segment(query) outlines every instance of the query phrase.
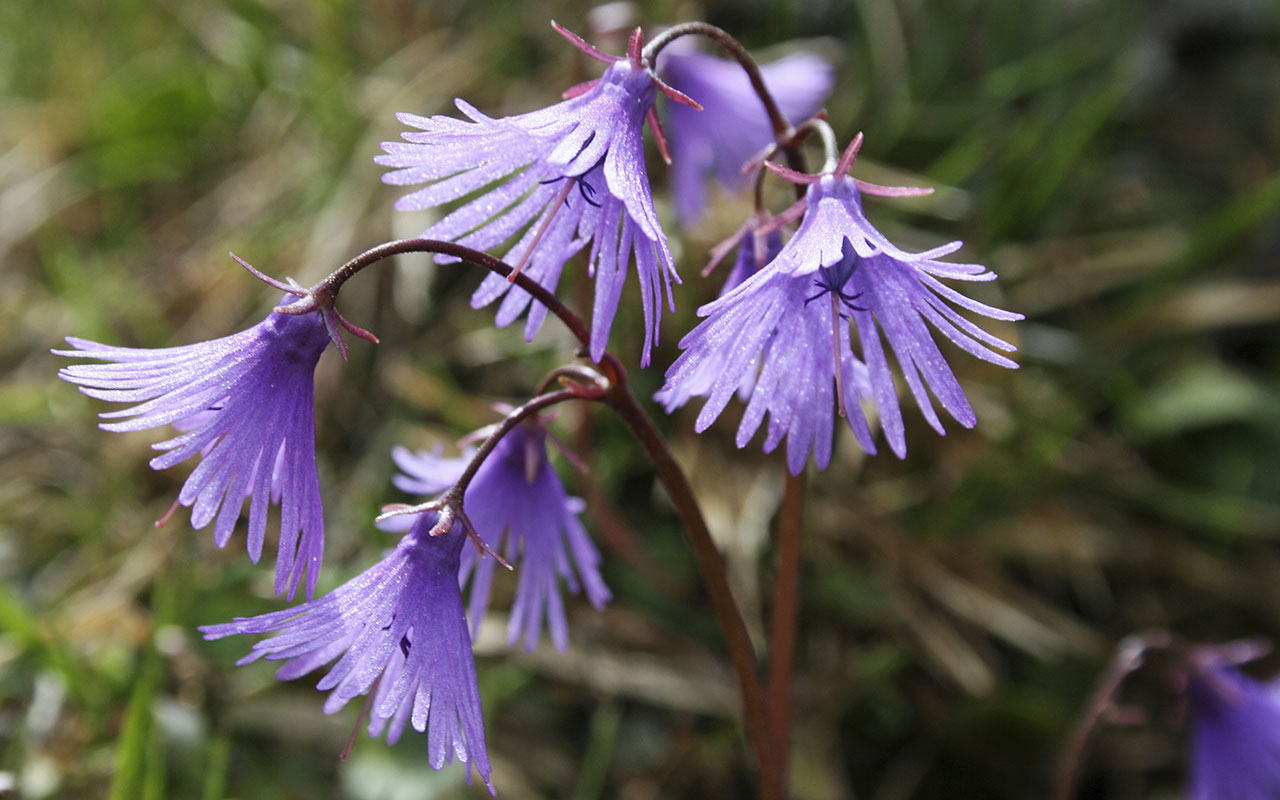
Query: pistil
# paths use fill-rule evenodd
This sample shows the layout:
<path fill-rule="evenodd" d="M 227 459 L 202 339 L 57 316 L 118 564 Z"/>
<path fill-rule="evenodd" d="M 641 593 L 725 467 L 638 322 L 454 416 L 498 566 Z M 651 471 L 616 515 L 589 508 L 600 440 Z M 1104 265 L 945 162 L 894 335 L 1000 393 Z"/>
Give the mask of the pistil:
<path fill-rule="evenodd" d="M 538 244 L 545 235 L 561 206 L 565 204 L 570 190 L 577 181 L 572 178 L 566 180 L 564 186 L 552 202 L 551 206 L 534 238 L 506 279 L 510 283 L 514 283 L 516 278 L 530 258 Z"/>

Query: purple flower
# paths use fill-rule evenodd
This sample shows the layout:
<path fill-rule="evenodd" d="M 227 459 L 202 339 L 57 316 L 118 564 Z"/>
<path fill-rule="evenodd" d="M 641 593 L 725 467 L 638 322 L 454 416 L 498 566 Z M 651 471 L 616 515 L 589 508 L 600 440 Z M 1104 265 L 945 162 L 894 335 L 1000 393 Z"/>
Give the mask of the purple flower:
<path fill-rule="evenodd" d="M 737 63 L 680 47 L 681 40 L 663 51 L 658 70 L 665 81 L 703 106 L 702 112 L 679 103 L 667 103 L 664 112 L 672 150 L 672 195 L 678 219 L 687 226 L 699 218 L 706 206 L 706 177 L 713 172 L 725 188 L 736 189 L 743 185 L 742 166 L 774 140 L 774 133 L 763 105 L 742 68 Z M 819 56 L 805 52 L 797 52 L 759 67 L 766 85 L 785 118 L 794 125 L 815 114 L 829 94 L 834 82 L 834 69 Z"/>
<path fill-rule="evenodd" d="M 699 359 L 693 374 L 679 383 L 666 385 L 654 395 L 654 399 L 670 414 L 694 397 L 708 395 L 724 369 L 723 358 L 729 355 L 729 348 L 721 348 L 715 357 Z M 747 227 L 743 233 L 736 260 L 718 296 L 723 297 L 760 270 L 763 266 L 774 259 L 782 247 L 782 235 L 775 229 L 762 237 L 764 246 L 761 250 L 753 227 Z M 742 372 L 742 379 L 737 388 L 736 394 L 740 400 L 747 401 L 755 383 L 756 369 L 748 369 Z"/>
<path fill-rule="evenodd" d="M 836 172 L 815 179 L 805 197 L 805 216 L 797 232 L 770 264 L 729 294 L 699 309 L 699 315 L 709 317 L 679 343 L 685 351 L 668 370 L 666 391 L 679 392 L 698 381 L 704 359 L 722 365 L 695 426 L 701 432 L 715 420 L 752 369 L 760 370 L 736 439 L 740 447 L 750 440 L 767 410 L 771 416 L 765 448 L 768 452 L 786 435 L 789 469 L 798 474 L 810 449 L 820 469 L 829 462 L 833 421 L 833 378 L 838 402 L 864 450 L 875 453 L 860 401 L 873 400 L 891 448 L 901 457 L 905 455 L 904 427 L 895 387 L 881 342 L 882 331 L 924 416 L 939 433 L 944 433 L 925 386 L 959 422 L 968 428 L 976 424 L 972 409 L 932 336 L 926 320 L 958 346 L 980 358 L 1014 369 L 1017 364 L 992 350 L 1014 351 L 1014 346 L 982 330 L 951 308 L 951 303 L 994 319 L 1015 320 L 1022 317 L 969 299 L 937 279 L 988 281 L 997 276 L 980 265 L 947 263 L 936 259 L 959 249 L 959 241 L 916 255 L 899 250 L 868 222 L 862 210 L 859 183 L 845 174 L 851 155 L 847 152 Z M 857 327 L 863 360 L 852 356 L 848 319 Z M 836 376 L 836 356 L 843 367 Z"/>
<path fill-rule="evenodd" d="M 397 209 L 428 209 L 483 191 L 427 228 L 422 237 L 452 241 L 484 251 L 515 238 L 502 257 L 553 292 L 567 260 L 590 242 L 589 269 L 596 279 L 590 354 L 598 362 L 604 351 L 633 252 L 639 279 L 646 330 L 641 364 L 647 364 L 661 318 L 663 286 L 671 303 L 671 280 L 678 281 L 668 244 L 655 212 L 645 164 L 642 128 L 661 84 L 640 56 L 638 37 L 633 36 L 630 57 L 623 60 L 588 51 L 611 62 L 603 76 L 581 94 L 545 109 L 509 117 L 490 118 L 459 98 L 455 105 L 470 121 L 444 116 L 397 115 L 400 121 L 422 131 L 401 134 L 407 142 L 385 142 L 376 163 L 397 169 L 384 175 L 384 182 L 400 185 L 431 184 L 399 199 Z M 486 305 L 506 294 L 495 319 L 500 326 L 511 323 L 527 309 L 532 298 L 500 276 L 490 274 L 471 298 L 474 308 Z M 546 315 L 546 308 L 537 303 L 530 311 L 525 336 L 532 340 Z M 436 257 L 441 264 L 457 259 Z"/>
<path fill-rule="evenodd" d="M 275 634 L 253 645 L 252 652 L 238 663 L 245 664 L 262 658 L 287 661 L 276 673 L 280 680 L 296 679 L 342 656 L 317 684 L 317 689 L 331 692 L 323 708 L 327 714 L 339 710 L 351 699 L 373 691 L 368 732 L 374 738 L 386 731 L 388 743 L 397 741 L 407 723 L 428 735 L 429 764 L 438 770 L 456 757 L 464 765 L 472 765 L 493 793 L 481 708 L 470 638 L 457 579 L 465 534 L 457 523 L 446 534 L 435 537 L 428 535 L 439 516 L 431 512 L 418 516 L 409 532 L 380 563 L 330 593 L 299 606 L 225 624 L 201 627 L 206 639 L 216 639 L 235 634 Z"/>
<path fill-rule="evenodd" d="M 1244 675 L 1224 660 L 1210 656 L 1197 658 L 1189 683 L 1189 697 L 1193 716 L 1190 738 L 1191 753 L 1189 799 L 1194 800 L 1272 800 L 1280 796 L 1280 681 L 1262 682 Z"/>
<path fill-rule="evenodd" d="M 224 338 L 187 346 L 159 349 L 114 347 L 68 337 L 75 350 L 54 351 L 57 355 L 98 359 L 109 363 L 72 365 L 60 369 L 59 376 L 93 398 L 136 405 L 99 416 L 125 420 L 100 424 L 105 431 L 137 431 L 172 424 L 181 434 L 152 446 L 166 452 L 149 461 L 154 470 L 166 469 L 199 453 L 201 461 L 182 486 L 177 502 L 192 509 L 191 525 L 198 530 L 214 521 L 215 543 L 224 547 L 234 529 L 245 499 L 250 498 L 247 550 L 255 564 L 261 555 L 269 505 L 280 505 L 281 522 L 274 590 L 292 596 L 305 572 L 308 598 L 312 595 L 323 552 L 323 512 L 315 462 L 313 382 L 314 369 L 330 338 L 322 311 L 301 315 L 272 314 L 252 328 Z"/>
<path fill-rule="evenodd" d="M 559 586 L 561 578 L 576 595 L 581 584 L 589 601 L 599 610 L 612 598 L 599 573 L 600 556 L 578 518 L 582 502 L 569 496 L 547 457 L 545 430 L 536 421 L 518 426 L 505 435 L 478 469 L 464 496 L 464 510 L 485 542 L 520 570 L 508 628 L 509 644 L 523 638 L 526 649 L 535 649 L 545 619 L 553 644 L 562 651 L 568 646 L 568 628 Z M 433 454 L 396 448 L 392 456 L 405 474 L 393 479 L 397 487 L 407 492 L 430 495 L 446 490 L 460 475 L 471 454 L 452 460 Z M 478 557 L 472 548 L 463 553 L 460 581 L 471 581 L 469 614 L 473 627 L 477 629 L 489 603 L 495 559 Z"/>

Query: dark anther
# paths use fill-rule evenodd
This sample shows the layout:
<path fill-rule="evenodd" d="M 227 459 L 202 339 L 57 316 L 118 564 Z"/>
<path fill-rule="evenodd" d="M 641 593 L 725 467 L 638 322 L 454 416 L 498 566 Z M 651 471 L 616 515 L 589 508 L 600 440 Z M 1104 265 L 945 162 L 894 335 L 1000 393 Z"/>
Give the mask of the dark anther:
<path fill-rule="evenodd" d="M 845 291 L 844 287 L 855 273 L 860 263 L 850 241 L 846 238 L 843 243 L 841 260 L 831 265 L 819 268 L 819 278 L 814 283 L 821 291 L 805 299 L 805 307 L 810 302 L 831 293 L 847 308 L 852 311 L 864 311 L 869 310 L 854 303 L 861 296 L 862 292 L 851 294 Z M 847 318 L 846 314 L 840 313 L 841 318 Z"/>
<path fill-rule="evenodd" d="M 594 207 L 600 208 L 601 204 L 593 199 L 598 191 L 586 180 L 585 175 L 580 176 L 562 176 L 558 178 L 550 179 L 539 181 L 540 184 L 547 185 L 569 178 L 577 183 L 582 197 L 585 202 Z M 563 203 L 568 207 L 568 197 L 566 196 Z"/>

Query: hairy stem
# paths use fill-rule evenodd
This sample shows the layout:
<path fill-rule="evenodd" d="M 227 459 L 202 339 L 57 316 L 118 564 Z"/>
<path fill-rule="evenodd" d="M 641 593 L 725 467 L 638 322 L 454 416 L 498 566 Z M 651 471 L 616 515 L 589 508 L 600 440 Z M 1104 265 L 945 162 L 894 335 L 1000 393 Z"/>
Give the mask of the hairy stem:
<path fill-rule="evenodd" d="M 782 777 L 785 782 L 788 768 L 793 675 L 797 639 L 798 595 L 803 536 L 803 516 L 807 483 L 806 474 L 792 475 L 784 466 L 785 487 L 777 525 L 777 569 L 770 626 L 769 651 L 770 655 L 769 700 L 776 749 Z"/>
<path fill-rule="evenodd" d="M 785 793 L 776 757 L 768 707 L 748 630 L 731 590 L 722 558 L 711 536 L 689 482 L 663 437 L 630 389 L 623 366 L 610 354 L 606 353 L 601 365 L 610 379 L 610 388 L 605 401 L 631 430 L 644 449 L 677 510 L 689 536 L 712 601 L 713 607 L 724 634 L 739 686 L 744 708 L 744 724 L 761 783 L 761 796 L 767 800 L 781 800 Z"/>

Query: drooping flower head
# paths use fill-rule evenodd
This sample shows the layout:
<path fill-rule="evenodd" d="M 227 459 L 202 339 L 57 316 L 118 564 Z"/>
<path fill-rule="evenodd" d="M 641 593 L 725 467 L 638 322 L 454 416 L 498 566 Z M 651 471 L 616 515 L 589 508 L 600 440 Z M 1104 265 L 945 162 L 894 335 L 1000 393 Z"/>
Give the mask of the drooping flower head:
<path fill-rule="evenodd" d="M 937 260 L 961 247 L 958 241 L 921 253 L 902 252 L 869 223 L 862 209 L 861 193 L 908 194 L 917 192 L 879 187 L 851 178 L 847 173 L 861 140 L 859 136 L 834 168 L 819 176 L 789 175 L 808 183 L 802 225 L 769 265 L 730 293 L 698 309 L 705 320 L 679 343 L 684 351 L 667 372 L 667 388 L 674 393 L 695 379 L 707 358 L 723 365 L 695 425 L 701 432 L 717 418 L 750 369 L 761 369 L 736 438 L 739 446 L 745 446 L 768 412 L 770 420 L 766 451 L 788 437 L 788 466 L 797 474 L 810 451 L 820 469 L 829 461 L 834 406 L 843 411 L 863 449 L 875 453 L 860 401 L 873 401 L 890 446 L 901 457 L 905 455 L 905 433 L 900 407 L 881 339 L 882 332 L 923 415 L 940 434 L 945 432 L 928 396 L 931 390 L 950 414 L 966 428 L 975 425 L 974 413 L 925 322 L 972 355 L 1011 368 L 1017 365 L 994 350 L 1013 351 L 1014 346 L 978 328 L 950 305 L 1003 321 L 1022 317 L 970 299 L 938 279 L 989 281 L 997 276 L 980 265 L 951 263 Z M 852 355 L 849 320 L 857 328 L 862 359 Z"/>
<path fill-rule="evenodd" d="M 752 88 L 748 76 L 736 62 L 700 53 L 681 39 L 666 48 L 659 60 L 659 75 L 673 87 L 701 104 L 702 112 L 680 103 L 666 103 L 664 113 L 672 154 L 672 198 L 679 222 L 686 225 L 695 222 L 706 206 L 706 179 L 712 172 L 727 189 L 736 189 L 744 185 L 743 165 L 776 138 L 762 102 Z M 825 60 L 809 52 L 797 52 L 759 67 L 762 77 L 783 116 L 794 125 L 818 112 L 834 84 L 834 70 Z"/>
<path fill-rule="evenodd" d="M 646 332 L 641 364 L 646 364 L 658 333 L 664 288 L 671 303 L 671 280 L 678 280 L 668 243 L 656 217 L 645 164 L 642 128 L 659 90 L 675 94 L 659 80 L 641 54 L 639 28 L 632 37 L 627 59 L 610 57 L 556 26 L 582 50 L 609 64 L 602 78 L 569 91 L 571 98 L 543 110 L 502 118 L 490 118 L 459 98 L 455 104 L 469 121 L 443 116 L 398 115 L 399 120 L 421 131 L 401 134 L 407 142 L 386 142 L 376 163 L 397 169 L 384 175 L 384 182 L 400 185 L 431 184 L 399 199 L 397 209 L 429 209 L 484 190 L 423 231 L 422 237 L 452 241 L 481 250 L 498 247 L 515 238 L 502 257 L 553 292 L 566 261 L 590 242 L 589 269 L 596 279 L 590 353 L 597 362 L 604 352 L 630 261 L 633 255 L 640 284 Z M 506 295 L 496 317 L 499 325 L 509 324 L 529 307 L 531 297 L 498 275 L 490 275 L 473 294 L 472 305 L 478 308 Z M 529 312 L 525 336 L 533 338 L 545 317 L 546 308 L 537 303 Z M 454 259 L 437 257 L 440 264 Z"/>
<path fill-rule="evenodd" d="M 743 230 L 736 260 L 718 296 L 723 297 L 735 289 L 776 257 L 782 246 L 782 233 L 776 229 L 757 237 L 754 224 Z M 731 350 L 725 346 L 717 351 L 718 357 L 708 357 L 699 360 L 693 373 L 678 383 L 669 383 L 654 395 L 654 399 L 670 414 L 694 397 L 708 395 L 723 372 L 723 360 L 729 356 Z M 757 369 L 743 370 L 736 394 L 740 400 L 747 400 L 755 383 Z"/>
<path fill-rule="evenodd" d="M 466 538 L 460 523 L 436 538 L 429 535 L 439 516 L 433 512 L 418 515 L 410 530 L 381 562 L 330 593 L 293 608 L 201 628 L 207 640 L 238 634 L 275 634 L 254 644 L 240 665 L 261 659 L 286 661 L 276 674 L 281 681 L 300 677 L 342 656 L 318 683 L 317 689 L 330 692 L 323 709 L 332 714 L 353 698 L 373 692 L 368 730 L 371 737 L 385 733 L 390 744 L 398 740 L 407 722 L 428 736 L 429 764 L 438 770 L 454 759 L 475 770 L 493 793 L 473 652 L 458 582 L 460 555 Z"/>
<path fill-rule="evenodd" d="M 1189 800 L 1272 800 L 1280 796 L 1280 681 L 1263 682 L 1241 673 L 1231 662 L 1206 649 L 1195 656 L 1188 687 L 1191 710 Z"/>
<path fill-rule="evenodd" d="M 272 314 L 252 328 L 224 338 L 181 347 L 154 349 L 114 347 L 69 337 L 73 350 L 53 352 L 62 356 L 97 359 L 108 363 L 71 365 L 60 369 L 59 376 L 95 399 L 134 404 L 128 408 L 102 413 L 104 431 L 138 431 L 172 424 L 181 434 L 152 446 L 165 452 L 149 461 L 154 470 L 166 469 L 199 454 L 200 462 L 181 488 L 177 502 L 192 509 L 191 525 L 198 530 L 213 522 L 215 541 L 220 548 L 229 541 L 246 498 L 250 500 L 247 549 L 255 564 L 262 552 L 269 505 L 279 505 L 281 515 L 274 590 L 292 596 L 305 572 L 308 598 L 312 595 L 323 552 L 323 512 L 315 462 L 313 373 L 320 356 L 331 338 L 326 309 L 300 315 Z"/>
<path fill-rule="evenodd" d="M 509 644 L 522 639 L 527 650 L 535 648 L 545 620 L 553 644 L 562 651 L 568 646 L 568 629 L 560 586 L 562 580 L 575 595 L 581 586 L 590 602 L 599 610 L 612 598 L 599 573 L 600 555 L 579 519 L 582 502 L 568 496 L 547 455 L 545 430 L 535 418 L 507 432 L 480 467 L 466 490 L 462 506 L 482 539 L 520 571 L 508 629 Z M 393 479 L 397 487 L 407 492 L 430 495 L 444 491 L 456 480 L 469 460 L 470 452 L 455 460 L 435 454 L 396 448 L 392 456 L 404 473 Z M 462 555 L 460 581 L 470 584 L 469 617 L 477 629 L 489 603 L 496 559 L 479 557 L 470 547 Z"/>

